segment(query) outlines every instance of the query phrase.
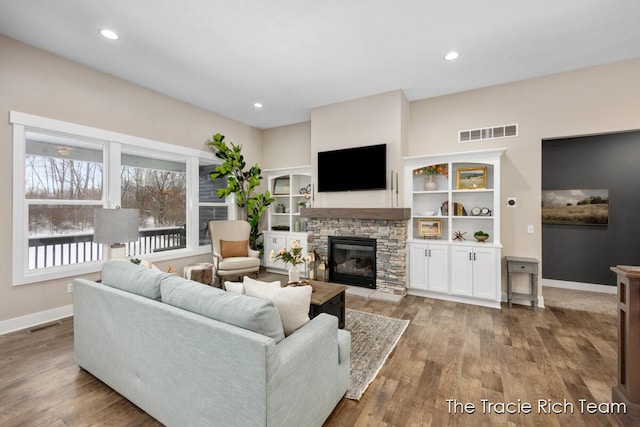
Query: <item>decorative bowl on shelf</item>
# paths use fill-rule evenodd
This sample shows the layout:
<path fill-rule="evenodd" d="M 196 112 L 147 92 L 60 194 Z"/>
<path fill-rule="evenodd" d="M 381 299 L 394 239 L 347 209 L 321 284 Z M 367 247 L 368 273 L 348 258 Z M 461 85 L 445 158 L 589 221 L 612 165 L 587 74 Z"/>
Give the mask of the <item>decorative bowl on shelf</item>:
<path fill-rule="evenodd" d="M 290 227 L 287 225 L 275 225 L 271 227 L 273 231 L 290 231 Z"/>
<path fill-rule="evenodd" d="M 489 238 L 489 234 L 485 233 L 482 231 L 478 231 L 474 233 L 474 238 L 479 242 L 484 242 Z"/>
<path fill-rule="evenodd" d="M 436 211 L 421 211 L 417 213 L 421 216 L 433 216 L 435 212 Z"/>

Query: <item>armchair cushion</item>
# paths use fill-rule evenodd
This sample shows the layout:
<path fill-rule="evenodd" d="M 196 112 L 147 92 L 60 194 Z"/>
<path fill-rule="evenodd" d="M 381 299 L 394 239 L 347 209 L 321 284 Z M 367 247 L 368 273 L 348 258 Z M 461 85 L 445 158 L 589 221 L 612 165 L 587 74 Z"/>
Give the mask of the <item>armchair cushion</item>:
<path fill-rule="evenodd" d="M 234 241 L 224 240 L 220 240 L 221 254 L 222 258 L 237 257 L 248 257 L 248 240 Z"/>
<path fill-rule="evenodd" d="M 256 272 L 260 265 L 260 259 L 251 257 L 232 257 L 230 258 L 226 258 L 220 261 L 218 265 L 218 274 L 222 276 L 222 271 L 236 271 L 255 268 Z"/>

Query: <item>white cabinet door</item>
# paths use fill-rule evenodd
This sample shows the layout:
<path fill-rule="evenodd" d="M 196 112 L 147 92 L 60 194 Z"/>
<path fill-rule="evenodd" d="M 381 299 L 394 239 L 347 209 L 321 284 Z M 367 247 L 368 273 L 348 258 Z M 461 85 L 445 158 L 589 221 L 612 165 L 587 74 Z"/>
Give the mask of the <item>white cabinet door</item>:
<path fill-rule="evenodd" d="M 426 290 L 440 292 L 448 292 L 448 246 L 442 245 L 412 244 L 409 249 L 410 255 L 410 287 L 413 289 Z"/>
<path fill-rule="evenodd" d="M 475 247 L 473 254 L 473 296 L 479 298 L 495 300 L 498 298 L 498 291 L 501 285 L 497 282 L 496 265 L 496 250 L 493 248 L 481 248 Z"/>
<path fill-rule="evenodd" d="M 269 259 L 269 255 L 273 249 L 276 253 L 281 249 L 286 248 L 287 243 L 286 240 L 286 234 L 282 233 L 278 233 L 264 232 L 264 262 L 266 267 L 270 268 L 274 268 L 285 269 L 285 264 L 281 261 L 272 261 Z"/>
<path fill-rule="evenodd" d="M 466 296 L 472 296 L 473 292 L 473 248 L 466 246 L 453 246 L 451 249 L 451 293 L 454 294 Z"/>
<path fill-rule="evenodd" d="M 428 249 L 428 289 L 432 291 L 443 292 L 449 292 L 449 264 L 448 247 L 441 245 L 431 245 Z"/>
<path fill-rule="evenodd" d="M 291 242 L 296 239 L 303 249 L 300 255 L 304 258 L 307 254 L 307 239 L 306 235 L 286 233 L 282 233 L 264 232 L 264 263 L 266 268 L 287 270 L 290 265 L 286 265 L 280 260 L 272 261 L 268 258 L 272 250 L 276 253 L 283 248 L 287 250 L 291 250 Z M 303 265 L 301 269 L 305 269 Z"/>
<path fill-rule="evenodd" d="M 427 267 L 428 260 L 427 256 L 428 252 L 428 246 L 420 244 L 411 244 L 409 250 L 410 259 L 409 260 L 409 287 L 413 289 L 428 290 L 428 278 Z"/>
<path fill-rule="evenodd" d="M 484 299 L 497 300 L 500 286 L 497 280 L 497 250 L 494 248 L 488 248 L 465 246 L 454 246 L 452 249 L 451 292 L 455 294 L 475 297 Z"/>

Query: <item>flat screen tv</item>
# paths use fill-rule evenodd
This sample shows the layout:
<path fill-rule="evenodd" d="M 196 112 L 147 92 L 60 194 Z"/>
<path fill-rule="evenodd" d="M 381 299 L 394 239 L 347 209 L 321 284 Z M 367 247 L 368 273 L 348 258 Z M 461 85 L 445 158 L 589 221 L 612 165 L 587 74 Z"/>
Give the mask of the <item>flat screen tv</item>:
<path fill-rule="evenodd" d="M 318 152 L 318 164 L 317 168 L 318 178 L 318 192 L 331 192 L 373 190 L 386 190 L 386 144 L 375 145 L 328 151 Z"/>

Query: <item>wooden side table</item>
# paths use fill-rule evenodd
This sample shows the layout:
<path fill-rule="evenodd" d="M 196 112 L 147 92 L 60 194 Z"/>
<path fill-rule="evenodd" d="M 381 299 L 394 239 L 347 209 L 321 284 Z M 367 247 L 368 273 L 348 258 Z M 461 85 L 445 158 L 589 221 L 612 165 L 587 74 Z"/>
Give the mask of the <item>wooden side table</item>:
<path fill-rule="evenodd" d="M 323 312 L 338 317 L 339 324 L 339 328 L 343 329 L 345 325 L 345 320 L 346 302 L 345 293 L 347 286 L 339 284 L 327 283 L 312 281 L 311 284 L 314 289 L 311 299 L 309 315 L 311 319 Z"/>
<path fill-rule="evenodd" d="M 531 300 L 534 310 L 537 310 L 538 304 L 538 267 L 539 261 L 534 258 L 516 257 L 509 256 L 505 257 L 507 264 L 507 298 L 509 307 L 512 307 L 512 300 L 514 296 L 522 299 Z M 513 293 L 512 288 L 512 273 L 526 273 L 531 275 L 531 294 Z"/>
<path fill-rule="evenodd" d="M 618 359 L 617 384 L 612 387 L 612 402 L 623 403 L 626 407 L 625 413 L 614 413 L 617 419 L 623 426 L 640 426 L 640 360 L 637 355 L 640 347 L 640 267 L 619 265 L 610 269 L 617 274 L 618 302 L 617 306 L 618 316 L 618 342 L 617 355 Z"/>

